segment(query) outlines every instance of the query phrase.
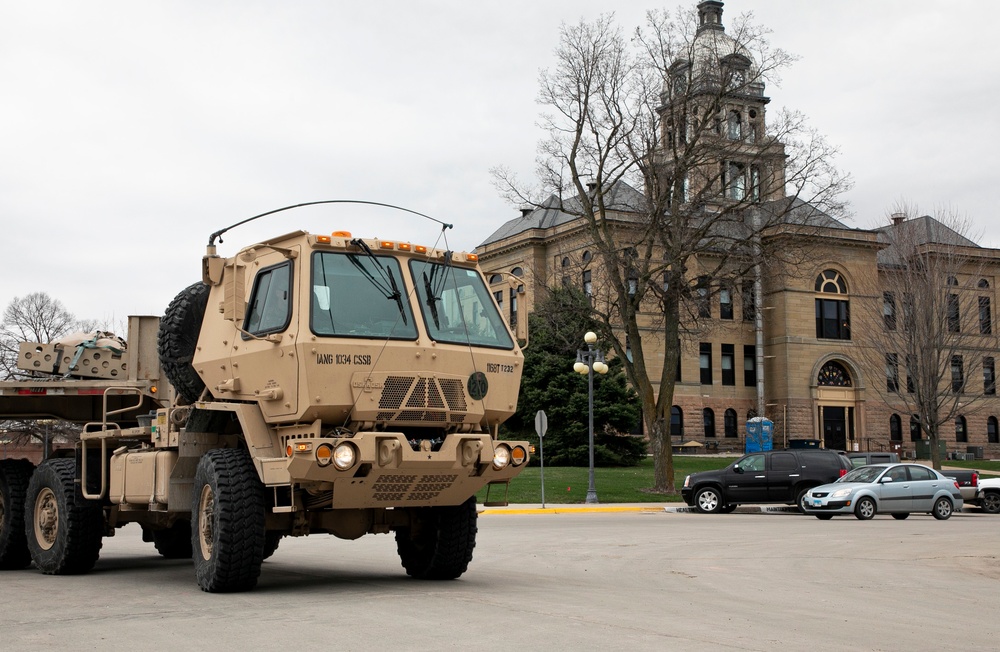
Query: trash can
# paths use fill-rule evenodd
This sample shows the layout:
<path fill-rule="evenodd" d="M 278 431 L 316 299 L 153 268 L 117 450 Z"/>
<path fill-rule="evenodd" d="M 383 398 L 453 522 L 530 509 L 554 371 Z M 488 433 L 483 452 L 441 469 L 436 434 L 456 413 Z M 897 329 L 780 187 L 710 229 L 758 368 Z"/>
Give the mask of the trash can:
<path fill-rule="evenodd" d="M 973 459 L 980 460 L 984 459 L 984 446 L 967 446 L 967 453 L 974 455 Z"/>

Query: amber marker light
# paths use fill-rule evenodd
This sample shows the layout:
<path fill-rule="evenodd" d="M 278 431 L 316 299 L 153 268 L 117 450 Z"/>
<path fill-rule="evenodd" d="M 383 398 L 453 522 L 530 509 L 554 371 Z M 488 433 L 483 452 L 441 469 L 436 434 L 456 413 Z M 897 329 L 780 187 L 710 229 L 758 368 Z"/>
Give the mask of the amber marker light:
<path fill-rule="evenodd" d="M 416 253 L 425 254 L 428 252 L 427 247 L 422 245 L 414 245 L 414 250 Z"/>
<path fill-rule="evenodd" d="M 398 243 L 397 246 L 398 250 L 403 251 L 410 251 L 412 246 L 408 243 Z"/>
<path fill-rule="evenodd" d="M 352 236 L 351 232 L 347 231 L 335 231 L 332 233 L 332 237 L 343 238 L 351 238 Z"/>
<path fill-rule="evenodd" d="M 512 449 L 511 454 L 511 462 L 515 467 L 519 466 L 525 462 L 527 457 L 526 451 L 522 446 L 517 446 Z"/>
<path fill-rule="evenodd" d="M 316 450 L 315 455 L 317 463 L 322 467 L 328 466 L 332 461 L 333 451 L 333 447 L 329 444 L 324 443 L 319 445 Z"/>
<path fill-rule="evenodd" d="M 312 450 L 312 442 L 299 442 L 294 444 L 295 452 L 299 453 L 303 453 L 308 452 Z"/>
<path fill-rule="evenodd" d="M 379 241 L 379 245 L 381 249 L 394 249 L 395 247 L 395 243 L 391 241 Z"/>
<path fill-rule="evenodd" d="M 474 254 L 466 254 L 466 260 L 470 262 L 478 262 L 478 255 Z"/>
<path fill-rule="evenodd" d="M 331 236 L 322 235 L 318 235 L 316 238 L 317 243 L 324 244 L 330 244 L 332 240 Z"/>

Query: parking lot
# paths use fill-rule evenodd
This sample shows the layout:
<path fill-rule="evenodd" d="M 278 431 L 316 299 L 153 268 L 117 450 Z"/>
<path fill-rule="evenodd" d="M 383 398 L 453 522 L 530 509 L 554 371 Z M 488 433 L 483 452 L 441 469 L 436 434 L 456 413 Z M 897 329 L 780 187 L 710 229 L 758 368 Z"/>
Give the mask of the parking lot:
<path fill-rule="evenodd" d="M 943 522 L 917 514 L 902 522 L 883 515 L 865 523 L 849 517 L 823 522 L 799 515 L 776 513 L 706 515 L 658 512 L 552 513 L 543 514 L 489 513 L 480 516 L 478 545 L 469 572 L 456 582 L 421 582 L 407 578 L 400 567 L 391 535 L 371 536 L 353 542 L 322 536 L 284 540 L 275 556 L 266 562 L 256 591 L 229 595 L 204 594 L 198 589 L 190 562 L 161 560 L 133 525 L 107 540 L 94 573 L 78 577 L 49 577 L 32 570 L 0 573 L 0 648 L 21 650 L 126 647 L 133 650 L 388 649 L 584 650 L 588 649 L 673 650 L 798 650 L 993 649 L 1000 634 L 1000 610 L 995 601 L 1000 575 L 996 550 L 1000 535 L 1000 518 L 968 511 Z"/>

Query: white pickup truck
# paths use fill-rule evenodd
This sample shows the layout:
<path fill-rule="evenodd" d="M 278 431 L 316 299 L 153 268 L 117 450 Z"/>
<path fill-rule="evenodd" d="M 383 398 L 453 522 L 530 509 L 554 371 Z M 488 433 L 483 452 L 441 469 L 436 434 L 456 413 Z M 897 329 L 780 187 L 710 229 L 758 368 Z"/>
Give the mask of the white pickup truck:
<path fill-rule="evenodd" d="M 1000 513 L 1000 477 L 992 478 L 981 478 L 979 480 L 976 502 L 983 511 L 992 514 Z"/>

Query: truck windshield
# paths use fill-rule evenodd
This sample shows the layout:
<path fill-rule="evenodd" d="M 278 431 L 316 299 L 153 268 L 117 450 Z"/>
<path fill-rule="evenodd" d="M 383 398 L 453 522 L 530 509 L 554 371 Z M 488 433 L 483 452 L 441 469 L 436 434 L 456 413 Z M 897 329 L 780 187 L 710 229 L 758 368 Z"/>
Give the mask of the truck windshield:
<path fill-rule="evenodd" d="M 505 323 L 479 273 L 475 270 L 412 259 L 409 264 L 416 288 L 422 314 L 430 337 L 436 341 L 450 343 L 508 349 L 513 349 L 513 342 Z"/>
<path fill-rule="evenodd" d="M 312 282 L 310 324 L 312 332 L 318 335 L 373 338 L 416 339 L 416 328 L 409 303 L 399 297 L 405 297 L 405 288 L 396 286 L 403 283 L 400 266 L 396 258 L 328 252 L 314 252 L 312 259 Z"/>

